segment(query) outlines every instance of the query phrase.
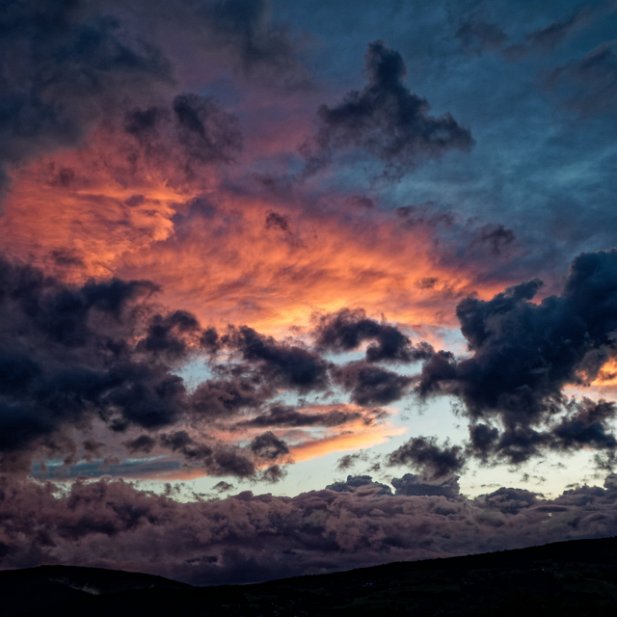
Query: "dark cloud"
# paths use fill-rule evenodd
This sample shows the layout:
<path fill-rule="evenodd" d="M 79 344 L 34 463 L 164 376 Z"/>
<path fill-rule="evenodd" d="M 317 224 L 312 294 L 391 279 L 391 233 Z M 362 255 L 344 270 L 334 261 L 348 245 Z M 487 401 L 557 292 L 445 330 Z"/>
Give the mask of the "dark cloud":
<path fill-rule="evenodd" d="M 349 469 L 355 466 L 359 462 L 364 462 L 368 459 L 365 453 L 355 453 L 353 454 L 348 454 L 344 455 L 338 459 L 337 464 L 337 469 L 344 471 Z"/>
<path fill-rule="evenodd" d="M 475 237 L 472 241 L 472 246 L 484 245 L 489 248 L 493 255 L 498 256 L 505 252 L 509 246 L 515 241 L 515 235 L 512 230 L 501 225 L 486 225 L 479 229 Z"/>
<path fill-rule="evenodd" d="M 196 441 L 184 429 L 161 435 L 160 441 L 163 446 L 181 454 L 186 459 L 196 464 L 199 468 L 212 475 L 231 475 L 239 477 L 249 477 L 254 476 L 255 472 L 254 462 L 250 456 L 239 448 L 220 443 L 210 440 L 210 444 L 206 441 Z"/>
<path fill-rule="evenodd" d="M 432 352 L 432 348 L 425 343 L 415 347 L 411 343 L 410 339 L 395 326 L 369 319 L 363 310 L 342 309 L 337 313 L 321 316 L 314 332 L 316 344 L 319 349 L 342 352 L 356 349 L 363 343 L 367 341 L 373 341 L 366 350 L 366 358 L 368 362 L 387 361 L 410 362 L 416 360 L 426 359 Z"/>
<path fill-rule="evenodd" d="M 332 370 L 335 381 L 351 392 L 351 400 L 360 405 L 385 405 L 400 399 L 407 393 L 411 378 L 381 368 L 366 362 L 362 361 L 350 363 L 341 367 L 337 367 Z"/>
<path fill-rule="evenodd" d="M 586 371 L 590 379 L 594 378 L 603 360 L 614 353 L 613 334 L 617 326 L 614 309 L 617 304 L 617 250 L 581 255 L 574 261 L 562 295 L 547 297 L 539 303 L 530 302 L 542 285 L 536 280 L 513 287 L 486 302 L 472 297 L 463 301 L 456 307 L 461 329 L 473 354 L 471 358 L 457 362 L 451 357 L 444 357 L 444 363 L 431 359 L 425 368 L 421 384 L 424 388 L 451 381 L 454 391 L 462 395 L 472 414 L 479 416 L 490 410 L 500 411 L 507 422 L 515 423 L 520 419 L 536 417 L 544 412 L 550 412 L 554 404 L 561 401 L 561 388 L 567 383 L 580 382 L 580 370 Z"/>
<path fill-rule="evenodd" d="M 232 490 L 235 486 L 225 481 L 220 481 L 213 487 L 215 491 L 220 492 L 226 492 Z"/>
<path fill-rule="evenodd" d="M 569 447 L 577 438 L 591 446 L 605 447 L 613 443 L 606 423 L 613 413 L 611 406 L 601 406 L 602 413 L 588 413 L 589 405 L 567 406 L 562 390 L 566 384 L 588 382 L 594 379 L 604 361 L 617 353 L 615 342 L 617 324 L 617 250 L 579 255 L 573 263 L 562 294 L 548 297 L 537 303 L 531 301 L 541 287 L 540 281 L 534 280 L 511 288 L 487 301 L 471 298 L 462 301 L 456 309 L 462 330 L 472 353 L 471 357 L 457 361 L 450 353 L 438 352 L 424 366 L 417 390 L 424 395 L 440 390 L 461 396 L 471 419 L 499 418 L 505 431 L 500 435 L 496 428 L 480 422 L 472 428 L 471 443 L 481 454 L 492 448 L 507 455 L 512 462 L 520 462 L 546 446 Z M 567 417 L 556 427 L 552 425 L 564 409 Z M 561 437 L 546 431 L 547 427 L 560 432 Z"/>
<path fill-rule="evenodd" d="M 614 480 L 608 478 L 605 487 L 576 487 L 549 501 L 520 489 L 503 488 L 475 499 L 449 494 L 407 495 L 404 487 L 420 486 L 414 479 L 395 483 L 402 491 L 393 496 L 387 486 L 375 482 L 369 477 L 351 477 L 336 490 L 313 491 L 289 498 L 243 492 L 225 499 L 179 502 L 168 496 L 142 492 L 121 481 L 74 482 L 67 491 L 54 491 L 51 484 L 0 477 L 0 537 L 3 567 L 12 568 L 54 563 L 143 571 L 199 584 L 243 582 L 345 569 L 380 563 L 493 551 L 577 538 L 614 536 L 617 532 L 615 517 L 617 498 Z"/>
<path fill-rule="evenodd" d="M 388 173 L 399 175 L 409 170 L 425 159 L 438 157 L 450 149 L 468 150 L 474 143 L 469 131 L 458 124 L 450 114 L 435 118 L 428 114 L 429 106 L 426 100 L 409 91 L 404 84 L 406 69 L 401 55 L 378 41 L 369 45 L 366 57 L 366 70 L 368 85 L 362 90 L 348 93 L 341 104 L 335 107 L 321 106 L 318 112 L 319 128 L 313 142 L 305 144 L 303 150 L 307 158 L 307 172 L 312 173 L 328 164 L 336 150 L 355 148 L 365 151 L 383 161 Z"/>
<path fill-rule="evenodd" d="M 508 59 L 515 60 L 533 51 L 545 52 L 556 47 L 572 34 L 586 25 L 602 11 L 602 7 L 582 7 L 566 18 L 557 20 L 542 28 L 532 31 L 524 37 L 524 42 L 515 43 L 498 24 L 486 20 L 476 14 L 462 21 L 455 34 L 464 49 L 468 52 L 480 54 L 487 51 L 500 52 Z"/>
<path fill-rule="evenodd" d="M 415 496 L 441 496 L 452 499 L 456 499 L 461 497 L 458 479 L 456 476 L 450 476 L 440 481 L 433 481 L 429 482 L 417 475 L 408 473 L 401 477 L 392 479 L 392 485 L 394 486 L 396 495 Z"/>
<path fill-rule="evenodd" d="M 284 441 L 277 437 L 270 430 L 256 437 L 251 441 L 250 448 L 253 453 L 258 457 L 264 459 L 276 460 L 288 454 L 289 454 L 289 449 Z"/>
<path fill-rule="evenodd" d="M 193 94 L 184 94 L 176 97 L 173 102 L 173 111 L 177 125 L 178 137 L 189 159 L 196 159 L 205 163 L 218 162 L 231 162 L 241 149 L 241 137 L 236 118 L 220 109 L 213 101 L 208 98 Z"/>
<path fill-rule="evenodd" d="M 597 402 L 586 399 L 579 402 L 569 404 L 568 415 L 552 428 L 552 435 L 554 440 L 553 447 L 568 450 L 578 449 L 585 446 L 600 449 L 615 450 L 617 446 L 617 440 L 612 432 L 611 422 L 617 414 L 617 405 L 613 402 L 601 400 Z"/>
<path fill-rule="evenodd" d="M 521 489 L 501 487 L 492 493 L 481 496 L 476 499 L 476 503 L 480 504 L 485 507 L 496 510 L 504 514 L 514 515 L 521 511 L 531 507 L 537 504 L 539 500 L 538 495 L 527 490 Z"/>
<path fill-rule="evenodd" d="M 262 413 L 249 420 L 241 422 L 239 426 L 258 427 L 305 427 L 318 426 L 335 427 L 358 420 L 362 420 L 367 424 L 371 424 L 384 417 L 385 412 L 378 408 L 371 408 L 359 410 L 355 409 L 349 409 L 344 407 L 331 409 L 321 412 L 299 409 L 295 407 L 280 405 L 272 405 L 266 413 Z"/>
<path fill-rule="evenodd" d="M 148 453 L 155 447 L 156 443 L 154 438 L 146 434 L 142 434 L 135 438 L 126 442 L 125 444 L 127 448 L 130 452 L 139 452 Z"/>
<path fill-rule="evenodd" d="M 417 437 L 411 439 L 388 455 L 387 460 L 389 465 L 409 466 L 421 471 L 423 477 L 429 480 L 439 480 L 460 472 L 465 464 L 464 453 L 462 447 L 449 445 L 439 446 L 435 438 Z"/>
<path fill-rule="evenodd" d="M 0 399 L 2 410 L 0 421 L 4 428 L 2 450 L 20 450 L 36 438 L 50 435 L 60 426 L 77 423 L 85 417 L 100 414 L 115 428 L 121 428 L 126 421 L 147 426 L 164 423 L 177 415 L 183 392 L 178 379 L 163 368 L 132 358 L 126 340 L 136 334 L 138 307 L 157 289 L 150 282 L 113 280 L 101 282 L 90 281 L 79 287 L 67 286 L 33 268 L 0 260 L 0 338 L 2 345 Z"/>
<path fill-rule="evenodd" d="M 66 452 L 70 431 L 83 431 L 83 441 L 88 439 L 87 429 L 94 423 L 102 421 L 112 433 L 123 433 L 136 426 L 155 432 L 127 438 L 123 443 L 129 451 L 148 453 L 158 446 L 178 453 L 193 466 L 199 466 L 212 474 L 254 475 L 253 452 L 222 444 L 211 438 L 196 441 L 184 430 L 174 430 L 156 438 L 157 430 L 220 417 L 228 417 L 245 408 L 260 408 L 272 393 L 271 386 L 263 386 L 263 379 L 232 375 L 227 379 L 214 378 L 203 382 L 189 393 L 182 378 L 175 373 L 178 363 L 187 360 L 195 349 L 202 349 L 205 334 L 195 317 L 186 311 L 154 312 L 150 297 L 158 289 L 149 282 L 114 279 L 100 282 L 89 281 L 80 286 L 67 285 L 31 267 L 0 260 L 0 452 L 5 463 L 13 456 L 22 453 L 28 460 L 42 448 Z M 282 367 L 281 372 L 304 385 L 302 370 Z M 307 351 L 291 348 L 289 358 L 302 360 Z M 75 469 L 75 473 L 95 473 L 91 470 Z"/>
<path fill-rule="evenodd" d="M 306 391 L 315 388 L 324 388 L 327 384 L 327 363 L 317 355 L 304 347 L 296 345 L 277 342 L 272 338 L 261 335 L 249 327 L 243 326 L 238 328 L 231 328 L 225 338 L 225 343 L 240 352 L 244 360 L 258 365 L 263 373 L 265 378 L 286 387 L 291 387 Z"/>
<path fill-rule="evenodd" d="M 270 465 L 259 474 L 258 478 L 263 481 L 270 483 L 274 483 L 278 482 L 285 477 L 286 473 L 287 473 L 285 468 L 278 465 Z"/>
<path fill-rule="evenodd" d="M 248 376 L 238 376 L 231 376 L 227 379 L 209 379 L 199 384 L 191 396 L 191 404 L 196 416 L 200 416 L 212 418 L 221 417 L 230 417 L 244 410 L 259 408 L 272 396 L 272 390 L 258 379 Z"/>
<path fill-rule="evenodd" d="M 265 223 L 266 229 L 279 229 L 280 231 L 287 232 L 289 231 L 289 222 L 285 216 L 273 211 L 269 211 L 266 216 Z"/>
<path fill-rule="evenodd" d="M 83 258 L 76 251 L 69 249 L 55 249 L 49 254 L 54 263 L 59 266 L 74 267 L 80 267 L 84 265 Z"/>
<path fill-rule="evenodd" d="M 342 493 L 354 492 L 361 488 L 363 492 L 369 491 L 376 494 L 385 495 L 391 495 L 392 493 L 391 488 L 384 484 L 373 481 L 372 477 L 368 475 L 362 475 L 356 476 L 348 475 L 345 481 L 336 482 L 326 486 L 326 490 Z"/>
<path fill-rule="evenodd" d="M 232 163 L 242 150 L 242 136 L 237 118 L 224 110 L 210 97 L 188 93 L 175 96 L 170 106 L 152 106 L 145 108 L 134 108 L 125 113 L 123 129 L 133 139 L 133 143 L 127 144 L 124 155 L 133 174 L 137 173 L 140 167 L 158 168 L 167 178 L 171 172 L 169 161 L 174 160 L 173 173 L 181 175 L 168 178 L 175 183 L 193 180 L 204 167 Z"/>
<path fill-rule="evenodd" d="M 197 333 L 201 330 L 199 323 L 193 315 L 185 311 L 176 311 L 167 315 L 157 314 L 151 319 L 146 336 L 140 342 L 138 349 L 142 349 L 152 354 L 168 355 L 172 357 L 183 356 L 187 351 L 187 343 L 184 339 L 184 335 Z"/>
<path fill-rule="evenodd" d="M 435 202 L 430 201 L 424 203 L 401 206 L 397 207 L 395 211 L 397 216 L 406 227 L 413 228 L 421 225 L 436 229 L 440 227 L 447 228 L 452 227 L 455 222 L 455 216 L 450 212 L 439 210 Z"/>

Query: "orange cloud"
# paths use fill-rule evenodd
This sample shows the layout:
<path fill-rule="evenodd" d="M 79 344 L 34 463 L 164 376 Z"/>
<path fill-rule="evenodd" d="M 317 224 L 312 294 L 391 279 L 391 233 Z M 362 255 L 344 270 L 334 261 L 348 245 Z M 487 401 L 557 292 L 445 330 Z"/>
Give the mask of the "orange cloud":
<path fill-rule="evenodd" d="M 460 297 L 477 290 L 485 297 L 501 289 L 502 284 L 482 285 L 470 265 L 444 265 L 435 249 L 434 231 L 427 225 L 406 226 L 395 213 L 373 208 L 363 208 L 341 196 L 302 198 L 290 189 L 276 197 L 229 189 L 217 170 L 202 169 L 198 178 L 186 179 L 172 160 L 140 160 L 126 136 L 100 132 L 92 136 L 88 146 L 40 160 L 16 172 L 3 217 L 5 232 L 0 248 L 10 255 L 27 260 L 66 280 L 113 276 L 153 280 L 162 286 L 161 303 L 194 312 L 203 323 L 221 326 L 244 323 L 266 333 L 285 334 L 294 326 L 307 327 L 313 314 L 360 307 L 373 317 L 384 316 L 402 325 L 428 327 L 457 325 L 453 310 Z M 200 195 L 201 208 L 191 200 Z"/>
<path fill-rule="evenodd" d="M 290 448 L 292 459 L 296 462 L 309 460 L 335 452 L 351 451 L 375 446 L 385 442 L 391 437 L 403 434 L 406 429 L 389 425 L 370 427 L 365 427 L 357 432 L 348 431 L 318 439 L 304 442 Z"/>

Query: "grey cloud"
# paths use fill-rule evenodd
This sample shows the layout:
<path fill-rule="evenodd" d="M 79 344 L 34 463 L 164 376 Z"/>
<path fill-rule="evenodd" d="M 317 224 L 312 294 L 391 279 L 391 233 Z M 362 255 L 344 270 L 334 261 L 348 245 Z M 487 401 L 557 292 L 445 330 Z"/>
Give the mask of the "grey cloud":
<path fill-rule="evenodd" d="M 324 105 L 318 110 L 319 128 L 313 142 L 308 142 L 302 147 L 307 159 L 306 171 L 310 174 L 329 164 L 336 151 L 356 148 L 380 159 L 386 165 L 386 174 L 400 175 L 410 170 L 424 160 L 438 157 L 452 149 L 468 150 L 473 144 L 471 133 L 448 114 L 440 117 L 429 116 L 429 105 L 426 100 L 409 91 L 404 83 L 406 68 L 401 55 L 397 52 L 386 47 L 382 41 L 370 43 L 366 56 L 366 70 L 368 85 L 361 91 L 350 91 L 339 106 L 329 107 Z"/>

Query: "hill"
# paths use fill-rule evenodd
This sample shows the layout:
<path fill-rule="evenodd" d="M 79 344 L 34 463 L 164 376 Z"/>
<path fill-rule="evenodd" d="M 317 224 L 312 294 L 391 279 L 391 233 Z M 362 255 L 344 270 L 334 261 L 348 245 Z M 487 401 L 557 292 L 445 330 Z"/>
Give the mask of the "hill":
<path fill-rule="evenodd" d="M 236 617 L 345 615 L 437 616 L 493 616 L 574 615 L 587 617 L 617 614 L 617 538 L 564 542 L 525 549 L 462 557 L 415 562 L 402 562 L 337 573 L 292 578 L 249 585 L 210 587 L 196 587 L 154 576 L 93 568 L 50 566 L 0 572 L 0 593 L 3 615 L 37 615 L 45 613 L 94 617 L 100 615 L 192 615 Z"/>

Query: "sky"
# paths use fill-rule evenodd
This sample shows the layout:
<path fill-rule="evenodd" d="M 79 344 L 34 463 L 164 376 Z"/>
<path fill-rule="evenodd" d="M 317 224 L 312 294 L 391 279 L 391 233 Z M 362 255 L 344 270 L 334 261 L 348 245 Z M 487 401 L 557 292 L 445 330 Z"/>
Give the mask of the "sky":
<path fill-rule="evenodd" d="M 198 584 L 245 582 L 411 559 L 467 554 L 565 539 L 617 535 L 617 86 L 617 2 L 594 2 L 426 1 L 138 0 L 0 0 L 0 568 L 59 563 L 150 572 Z"/>

